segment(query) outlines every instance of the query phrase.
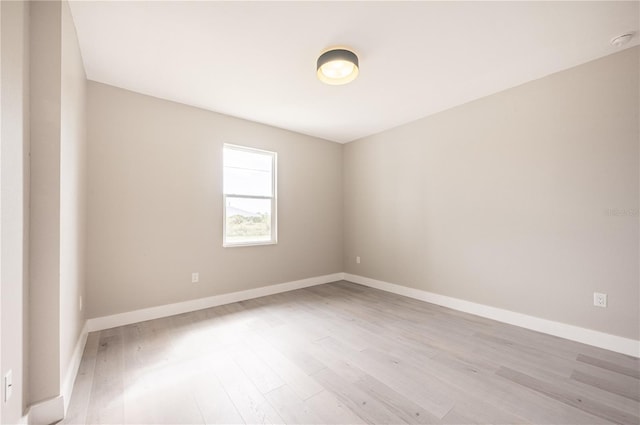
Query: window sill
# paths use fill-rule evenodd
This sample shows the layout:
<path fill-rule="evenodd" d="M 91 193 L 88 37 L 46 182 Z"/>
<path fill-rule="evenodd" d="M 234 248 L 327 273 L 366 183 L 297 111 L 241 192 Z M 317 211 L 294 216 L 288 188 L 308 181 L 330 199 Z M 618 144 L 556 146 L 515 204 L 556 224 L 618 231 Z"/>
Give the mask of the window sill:
<path fill-rule="evenodd" d="M 223 247 L 225 248 L 242 247 L 259 246 L 268 245 L 276 245 L 278 241 L 266 241 L 264 242 L 257 242 L 235 243 L 223 243 Z"/>

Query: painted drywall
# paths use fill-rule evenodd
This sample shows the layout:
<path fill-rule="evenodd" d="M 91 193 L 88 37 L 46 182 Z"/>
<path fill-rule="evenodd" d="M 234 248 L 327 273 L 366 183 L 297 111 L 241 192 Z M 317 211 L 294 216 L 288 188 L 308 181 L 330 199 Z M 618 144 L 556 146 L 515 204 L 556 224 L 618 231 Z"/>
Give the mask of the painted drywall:
<path fill-rule="evenodd" d="M 68 2 L 61 3 L 61 60 L 60 161 L 60 372 L 62 380 L 67 376 L 73 353 L 85 322 L 84 311 L 80 310 L 79 297 L 84 296 L 85 284 L 86 216 L 86 78 L 78 41 Z"/>
<path fill-rule="evenodd" d="M 30 78 L 31 99 L 30 248 L 30 314 L 29 319 L 30 353 L 29 400 L 31 404 L 62 395 L 63 380 L 68 370 L 84 321 L 84 315 L 79 309 L 78 298 L 84 291 L 84 272 L 86 193 L 85 116 L 86 79 L 73 23 L 67 2 L 51 1 L 31 1 L 31 55 Z"/>
<path fill-rule="evenodd" d="M 30 87 L 31 153 L 30 198 L 31 205 L 30 224 L 30 312 L 29 325 L 30 347 L 30 402 L 36 402 L 59 395 L 59 369 L 60 359 L 59 344 L 60 236 L 60 74 L 61 4 L 56 1 L 51 2 L 37 1 L 31 3 Z"/>
<path fill-rule="evenodd" d="M 27 374 L 25 322 L 27 291 L 25 268 L 27 258 L 24 251 L 27 244 L 28 222 L 25 217 L 28 213 L 28 183 L 29 115 L 29 84 L 28 63 L 29 41 L 29 4 L 22 2 L 0 2 L 1 76 L 1 105 L 0 124 L 1 134 L 0 159 L 1 179 L 1 239 L 1 307 L 1 342 L 0 369 L 2 377 L 11 369 L 13 380 L 13 396 L 0 408 L 2 424 L 18 423 L 22 418 L 27 403 L 25 379 Z"/>
<path fill-rule="evenodd" d="M 345 272 L 635 339 L 640 337 L 638 252 L 639 248 L 639 59 L 636 47 L 345 145 L 344 166 Z M 593 291 L 608 293 L 609 308 L 593 307 Z"/>
<path fill-rule="evenodd" d="M 87 317 L 97 317 L 334 273 L 342 271 L 342 145 L 140 94 L 93 82 L 88 82 L 88 168 Z M 222 150 L 224 142 L 274 151 L 278 152 L 278 241 L 276 245 L 226 248 L 222 247 Z M 200 283 L 191 284 L 191 272 L 200 272 Z"/>

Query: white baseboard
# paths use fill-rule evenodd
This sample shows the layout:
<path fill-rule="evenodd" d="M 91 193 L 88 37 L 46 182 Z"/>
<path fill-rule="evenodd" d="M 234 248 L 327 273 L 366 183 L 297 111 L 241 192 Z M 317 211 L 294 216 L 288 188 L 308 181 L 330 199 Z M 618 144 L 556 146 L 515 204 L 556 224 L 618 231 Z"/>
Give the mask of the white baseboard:
<path fill-rule="evenodd" d="M 63 382 L 61 391 L 62 395 L 31 405 L 27 414 L 25 415 L 20 423 L 32 425 L 47 425 L 55 423 L 61 420 L 65 417 L 71 397 L 87 339 L 88 331 L 87 321 L 86 321 L 79 336 Z"/>
<path fill-rule="evenodd" d="M 308 287 L 328 283 L 345 279 L 352 282 L 431 303 L 464 312 L 582 343 L 636 357 L 640 357 L 640 341 L 520 313 L 421 290 L 348 273 L 336 273 L 329 275 L 321 276 L 225 294 L 143 309 L 107 316 L 89 319 L 85 327 L 88 332 L 96 331 L 213 307 Z M 80 357 L 83 352 L 77 347 Z M 73 378 L 75 380 L 76 366 Z M 86 332 L 84 336 L 86 343 Z"/>
<path fill-rule="evenodd" d="M 130 324 L 184 313 L 232 303 L 289 291 L 337 281 L 343 279 L 344 273 L 333 274 L 315 277 L 236 292 L 218 295 L 138 310 L 107 316 L 89 319 L 87 323 L 87 328 L 89 332 L 97 331 Z"/>
<path fill-rule="evenodd" d="M 58 396 L 32 405 L 31 404 L 28 414 L 28 425 L 48 425 L 56 423 L 64 418 L 64 401 L 62 396 Z"/>
<path fill-rule="evenodd" d="M 345 273 L 343 279 L 359 284 L 427 302 L 498 321 L 536 331 L 636 357 L 640 357 L 640 341 L 622 337 L 563 323 L 536 317 L 503 309 L 416 289 L 356 275 Z"/>
<path fill-rule="evenodd" d="M 73 390 L 73 388 L 77 375 L 86 343 L 88 334 L 88 322 L 86 321 L 79 336 L 71 359 L 70 360 L 66 375 L 62 385 L 62 393 L 64 404 L 64 413 L 66 414 Z"/>

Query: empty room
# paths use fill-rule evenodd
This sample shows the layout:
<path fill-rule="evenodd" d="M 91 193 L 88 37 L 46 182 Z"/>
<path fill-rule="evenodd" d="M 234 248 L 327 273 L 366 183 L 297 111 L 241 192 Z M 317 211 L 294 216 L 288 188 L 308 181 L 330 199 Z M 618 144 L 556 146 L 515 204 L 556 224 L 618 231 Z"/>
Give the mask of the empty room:
<path fill-rule="evenodd" d="M 2 424 L 640 424 L 640 1 L 606 1 L 133 1 L 1 0 L 0 5 L 0 416 Z"/>

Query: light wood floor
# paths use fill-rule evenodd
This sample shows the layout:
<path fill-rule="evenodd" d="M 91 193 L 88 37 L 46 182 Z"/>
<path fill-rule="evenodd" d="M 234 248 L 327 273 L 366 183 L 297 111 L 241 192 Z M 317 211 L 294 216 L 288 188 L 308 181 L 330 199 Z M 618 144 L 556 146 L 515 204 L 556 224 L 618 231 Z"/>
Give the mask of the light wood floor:
<path fill-rule="evenodd" d="M 289 424 L 434 423 L 639 424 L 640 364 L 637 359 L 511 326 L 343 281 L 94 333 L 89 336 L 65 423 L 165 424 L 208 423 L 285 423 Z"/>

